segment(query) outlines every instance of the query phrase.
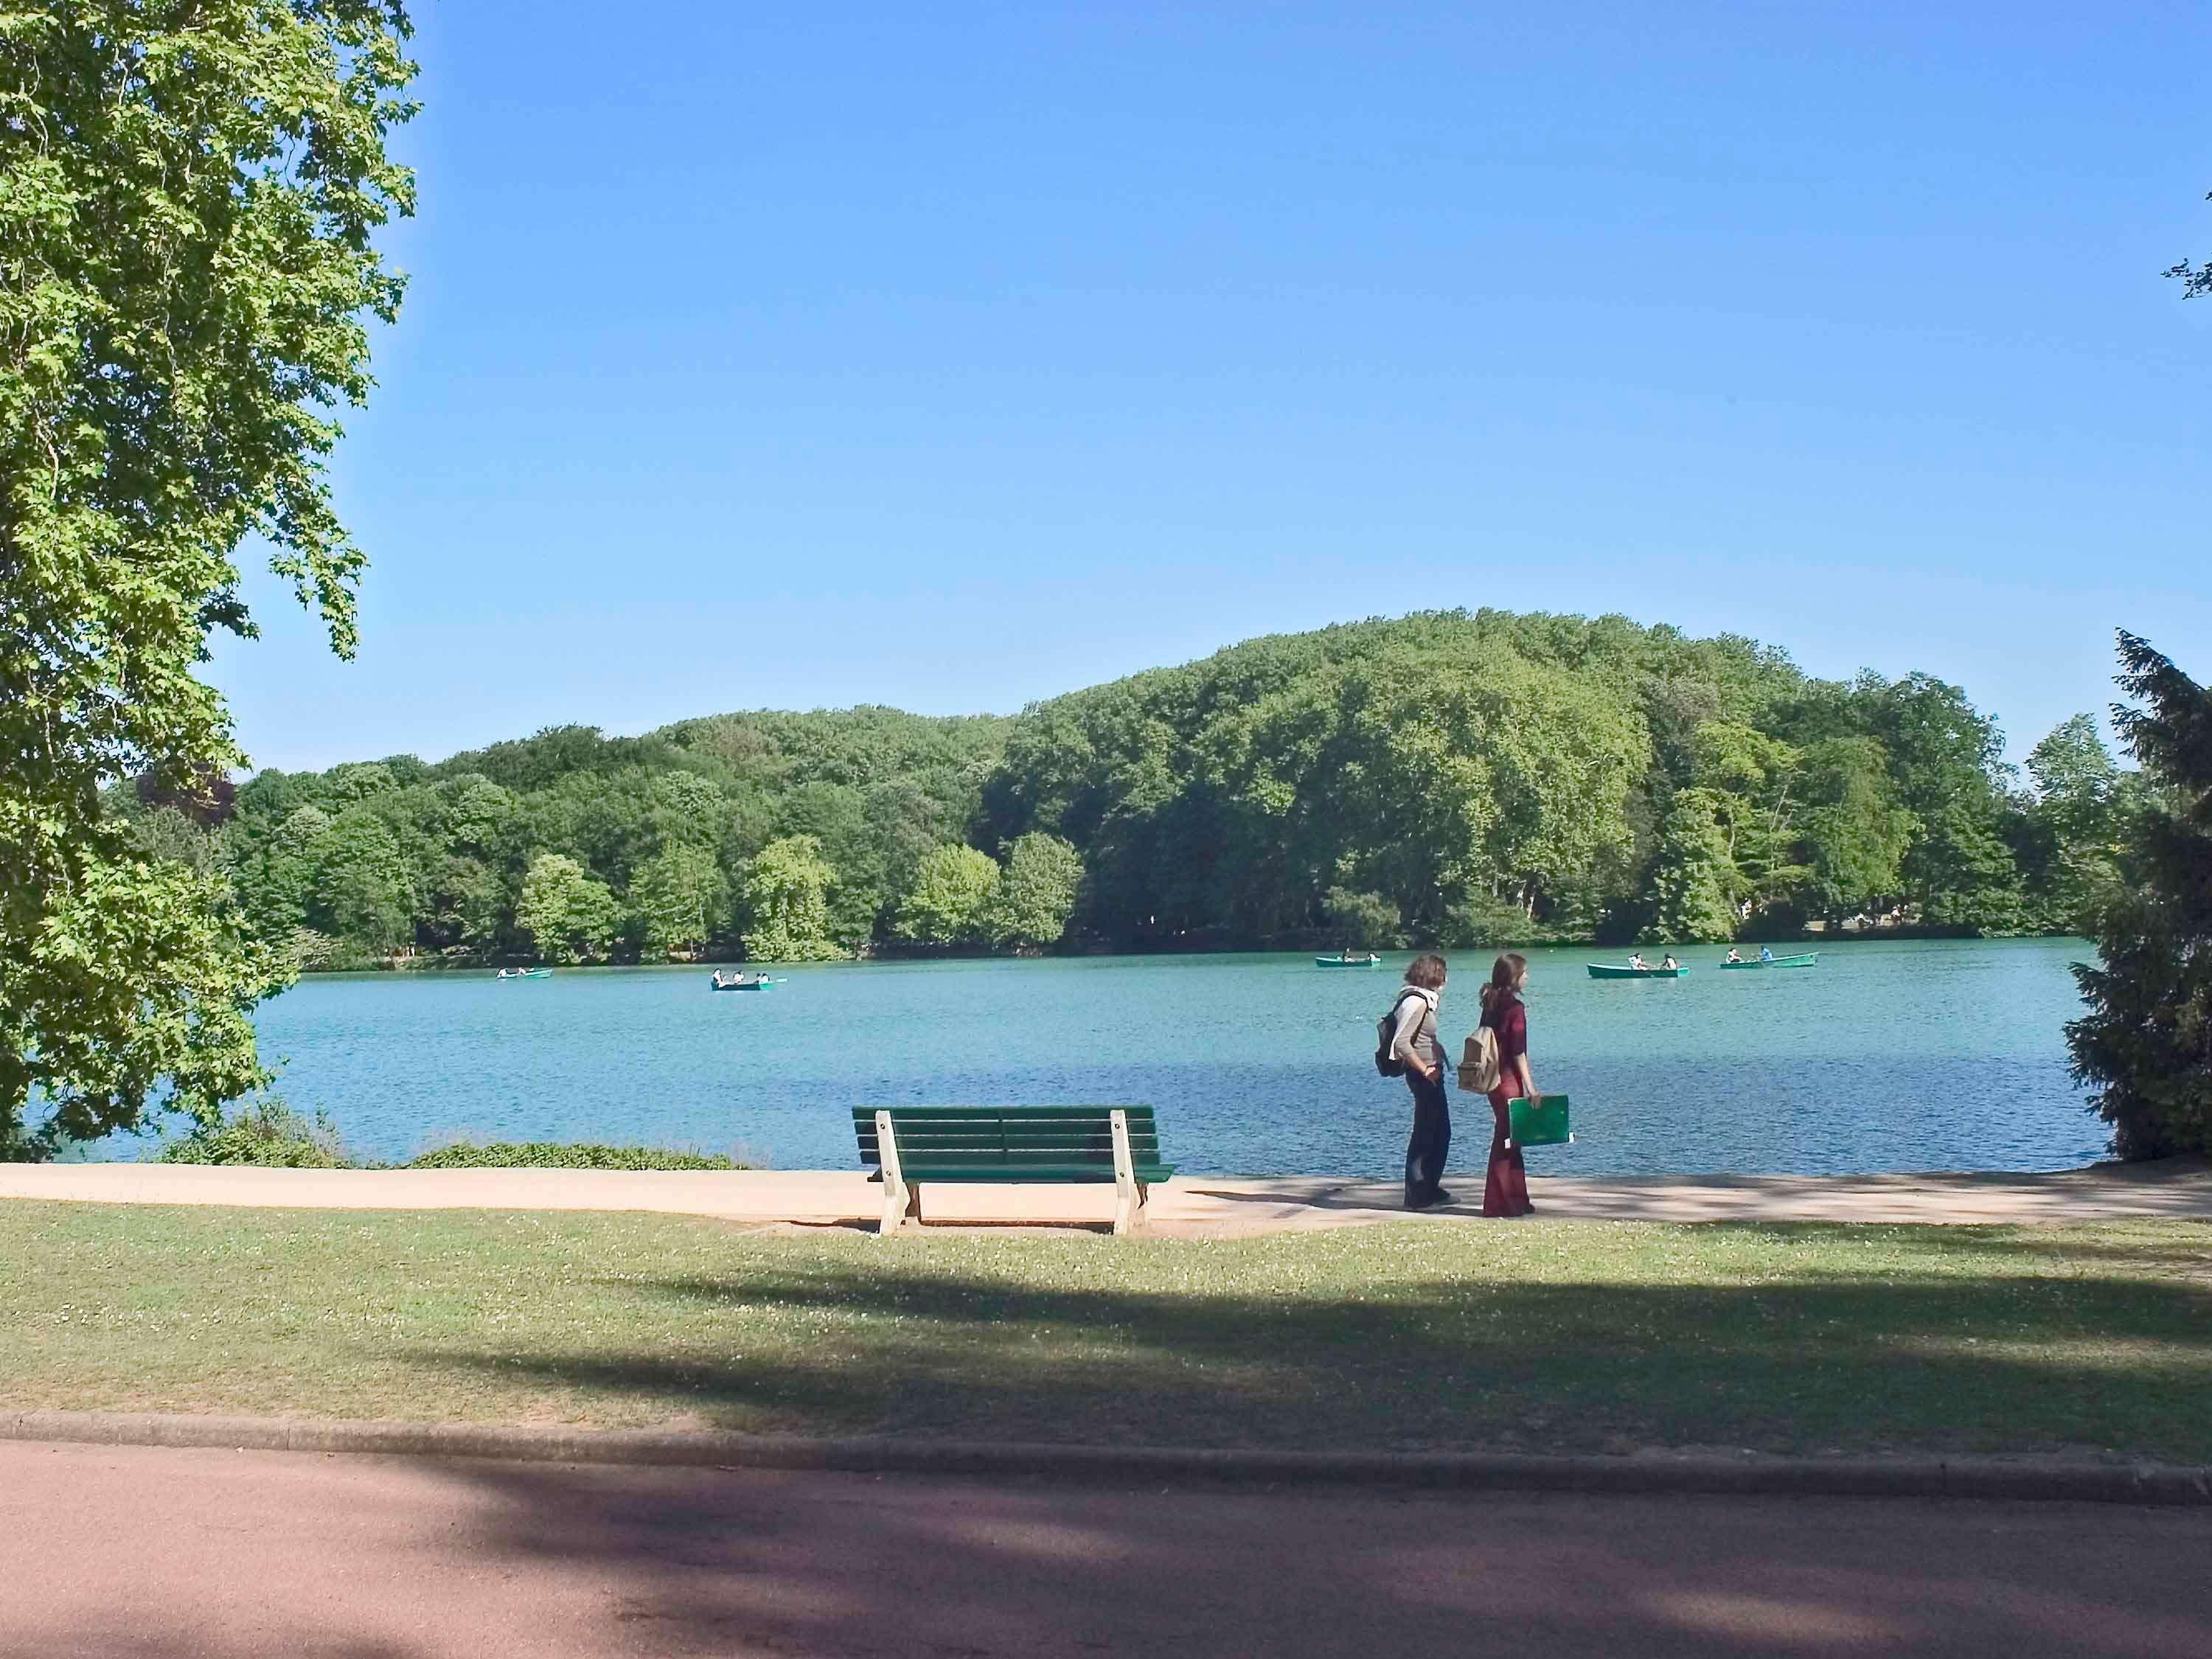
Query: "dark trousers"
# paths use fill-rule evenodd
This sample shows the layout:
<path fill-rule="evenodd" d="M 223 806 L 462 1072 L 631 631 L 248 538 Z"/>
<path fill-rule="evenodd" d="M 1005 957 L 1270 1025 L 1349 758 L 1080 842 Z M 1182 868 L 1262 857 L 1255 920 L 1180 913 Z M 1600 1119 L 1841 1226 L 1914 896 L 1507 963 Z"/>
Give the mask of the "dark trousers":
<path fill-rule="evenodd" d="M 1407 1076 L 1413 1103 L 1413 1121 L 1405 1162 L 1405 1201 L 1409 1207 L 1419 1207 L 1434 1201 L 1446 1164 L 1451 1136 L 1450 1117 L 1442 1073 L 1431 1083 L 1409 1070 Z"/>

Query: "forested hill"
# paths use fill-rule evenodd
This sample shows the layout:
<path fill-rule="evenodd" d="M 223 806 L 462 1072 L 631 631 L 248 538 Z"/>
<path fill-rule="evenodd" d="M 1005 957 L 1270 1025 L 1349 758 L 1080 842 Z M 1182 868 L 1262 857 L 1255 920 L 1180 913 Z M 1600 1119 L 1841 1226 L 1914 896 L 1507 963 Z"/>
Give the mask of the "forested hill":
<path fill-rule="evenodd" d="M 429 764 L 403 756 L 304 775 L 261 772 L 224 800 L 126 802 L 149 850 L 227 870 L 250 926 L 316 965 L 441 953 L 456 960 L 830 957 L 894 943 L 1029 949 L 1087 940 L 1133 947 L 1639 937 L 1674 941 L 1794 931 L 1810 920 L 1896 915 L 1923 927 L 1984 933 L 2063 929 L 2121 872 L 2118 823 L 2130 789 L 2084 714 L 2042 739 L 2021 778 L 2001 765 L 2002 735 L 1960 690 L 1928 677 L 1808 679 L 1780 652 L 1733 635 L 1700 641 L 1621 619 L 1449 611 L 1274 636 L 1042 702 L 1012 718 L 927 719 L 884 708 L 714 715 L 625 739 L 571 726 Z"/>

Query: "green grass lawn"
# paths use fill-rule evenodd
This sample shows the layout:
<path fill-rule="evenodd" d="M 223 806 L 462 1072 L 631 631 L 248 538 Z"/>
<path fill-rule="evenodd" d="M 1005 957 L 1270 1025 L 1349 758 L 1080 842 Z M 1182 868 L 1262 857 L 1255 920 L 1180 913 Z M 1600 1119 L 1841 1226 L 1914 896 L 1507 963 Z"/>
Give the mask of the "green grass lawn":
<path fill-rule="evenodd" d="M 750 1235 L 714 1222 L 641 1214 L 285 1212 L 0 1202 L 0 1407 L 641 1425 L 1201 1445 L 1568 1449 L 1696 1445 L 1784 1450 L 2099 1450 L 2212 1461 L 2212 1222 L 2128 1222 L 2053 1228 L 1526 1223 L 1480 1226 L 1397 1225 L 1237 1241 L 1115 1240 L 1088 1234 Z"/>

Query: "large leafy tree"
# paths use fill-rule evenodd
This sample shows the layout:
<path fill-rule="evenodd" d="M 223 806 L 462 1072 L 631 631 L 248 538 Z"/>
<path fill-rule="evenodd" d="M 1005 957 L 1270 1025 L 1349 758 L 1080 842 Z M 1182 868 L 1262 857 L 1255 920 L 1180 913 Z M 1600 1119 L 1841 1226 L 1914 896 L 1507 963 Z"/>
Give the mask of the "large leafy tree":
<path fill-rule="evenodd" d="M 2125 796 L 2122 776 L 2091 715 L 2081 713 L 2056 726 L 2030 753 L 2027 765 L 2036 794 L 2028 818 L 2035 835 L 2038 919 L 2047 924 L 2072 928 L 2089 925 L 2120 878 L 2119 805 Z"/>
<path fill-rule="evenodd" d="M 376 228 L 411 206 L 411 179 L 386 153 L 387 134 L 407 116 L 409 19 L 400 0 L 55 0 L 0 13 L 0 1147 L 133 1126 L 150 1105 L 169 1104 L 210 1120 L 261 1078 L 247 1013 L 291 971 L 283 951 L 252 938 L 221 881 L 173 860 L 144 858 L 100 796 L 102 783 L 135 775 L 179 793 L 240 763 L 222 701 L 196 673 L 215 629 L 251 636 L 234 553 L 258 533 L 344 654 L 354 642 L 354 587 L 363 562 L 334 514 L 322 463 L 340 434 L 331 410 L 367 396 L 369 320 L 394 319 L 402 286 L 371 245 Z M 48 1121 L 27 1140 L 24 1114 L 36 1097 Z"/>
<path fill-rule="evenodd" d="M 1654 878 L 1653 933 L 1667 940 L 1724 940 L 1734 937 L 1737 918 L 1734 896 L 1741 879 L 1729 853 L 1727 841 L 1717 820 L 1715 799 L 1710 792 L 1693 788 L 1676 793 L 1667 816 L 1659 861 Z"/>
<path fill-rule="evenodd" d="M 843 953 L 831 938 L 829 894 L 837 873 L 821 856 L 820 844 L 810 836 L 796 836 L 771 841 L 750 864 L 743 884 L 744 942 L 748 958 L 766 961 L 828 960 Z"/>
<path fill-rule="evenodd" d="M 913 881 L 901 902 L 895 930 L 900 938 L 940 945 L 966 943 L 979 938 L 982 931 L 986 909 L 1000 882 L 1000 868 L 987 854 L 963 845 L 948 844 L 931 850 L 921 858 Z"/>
<path fill-rule="evenodd" d="M 2075 1079 L 2093 1086 L 2092 1105 L 2113 1128 L 2113 1148 L 2125 1158 L 2212 1151 L 2212 694 L 2137 635 L 2118 635 L 2122 686 L 2136 704 L 2114 708 L 2115 726 L 2154 787 L 2131 830 L 2142 879 L 2115 892 L 2095 929 L 2100 961 L 2074 967 L 2088 1012 L 2067 1027 Z"/>
<path fill-rule="evenodd" d="M 729 908 L 729 888 L 713 853 L 689 840 L 672 839 L 640 868 L 630 891 L 633 906 L 644 924 L 644 944 L 664 955 L 676 957 L 699 950 L 724 926 Z"/>
<path fill-rule="evenodd" d="M 541 957 L 554 963 L 586 961 L 603 955 L 619 919 L 618 906 L 610 889 L 590 875 L 576 860 L 557 854 L 542 854 L 533 860 L 522 883 L 516 911 L 517 927 L 530 937 Z"/>
<path fill-rule="evenodd" d="M 1066 840 L 1042 832 L 1032 832 L 1017 838 L 1008 849 L 1006 865 L 983 910 L 982 923 L 993 943 L 1020 950 L 1041 949 L 1058 943 L 1065 935 L 1076 908 L 1085 873 L 1080 854 Z"/>

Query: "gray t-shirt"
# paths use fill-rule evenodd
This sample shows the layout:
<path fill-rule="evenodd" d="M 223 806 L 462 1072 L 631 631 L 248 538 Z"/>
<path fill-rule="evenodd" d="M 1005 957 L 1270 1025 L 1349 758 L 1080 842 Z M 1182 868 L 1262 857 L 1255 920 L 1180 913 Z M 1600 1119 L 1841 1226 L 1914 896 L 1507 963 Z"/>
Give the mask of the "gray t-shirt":
<path fill-rule="evenodd" d="M 1391 1053 L 1410 1066 L 1418 1064 L 1423 1069 L 1440 1068 L 1444 1064 L 1443 1053 L 1437 1035 L 1437 1012 L 1441 994 L 1409 985 L 1401 988 Z"/>

